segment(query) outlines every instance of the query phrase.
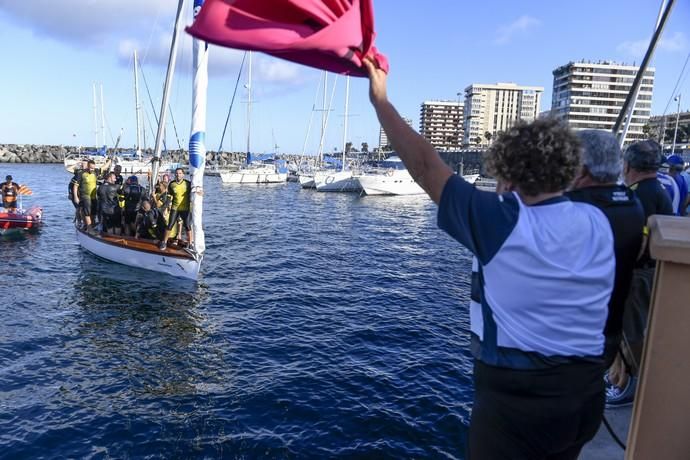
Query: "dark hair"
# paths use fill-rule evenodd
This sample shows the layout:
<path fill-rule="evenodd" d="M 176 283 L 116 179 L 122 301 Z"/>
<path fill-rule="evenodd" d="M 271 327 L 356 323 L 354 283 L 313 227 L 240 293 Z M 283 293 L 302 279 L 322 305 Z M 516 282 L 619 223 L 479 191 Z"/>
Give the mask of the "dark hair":
<path fill-rule="evenodd" d="M 487 168 L 496 178 L 510 183 L 526 195 L 533 196 L 543 193 L 551 193 L 565 190 L 572 181 L 580 165 L 581 146 L 577 137 L 565 124 L 554 118 L 544 118 L 528 123 L 521 120 L 507 131 L 500 134 L 489 149 L 487 156 Z"/>
<path fill-rule="evenodd" d="M 182 171 L 184 175 L 184 171 L 183 168 L 179 167 L 175 169 L 175 173 L 178 171 Z"/>
<path fill-rule="evenodd" d="M 95 161 L 91 159 L 90 158 L 87 162 L 87 164 L 91 164 L 95 165 Z"/>
<path fill-rule="evenodd" d="M 652 140 L 646 140 L 644 141 L 636 142 L 627 148 L 624 155 L 624 159 L 632 169 L 642 172 L 649 172 L 658 170 L 663 162 L 663 157 L 660 144 Z"/>

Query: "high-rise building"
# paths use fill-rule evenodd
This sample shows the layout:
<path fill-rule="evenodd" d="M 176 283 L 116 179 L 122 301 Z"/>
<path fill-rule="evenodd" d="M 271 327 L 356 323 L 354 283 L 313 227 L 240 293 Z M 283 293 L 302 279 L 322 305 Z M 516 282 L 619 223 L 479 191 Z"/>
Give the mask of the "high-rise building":
<path fill-rule="evenodd" d="M 462 123 L 463 117 L 463 104 L 457 101 L 424 101 L 421 106 L 420 119 L 420 134 L 425 138 L 438 150 L 454 150 L 460 148 L 462 143 L 463 133 Z"/>
<path fill-rule="evenodd" d="M 389 144 L 387 135 L 384 130 L 382 126 L 380 127 L 379 138 L 379 142 L 378 144 L 380 149 L 386 148 Z M 412 119 L 406 117 L 402 117 L 405 122 L 411 127 L 413 127 L 413 123 Z"/>
<path fill-rule="evenodd" d="M 567 122 L 572 129 L 592 129 L 611 130 L 617 118 L 638 71 L 638 67 L 607 61 L 590 62 L 582 61 L 569 63 L 559 67 L 553 71 L 552 115 Z M 646 138 L 642 130 L 650 116 L 655 72 L 654 68 L 648 68 L 642 80 L 635 108 L 626 138 L 626 144 Z"/>
<path fill-rule="evenodd" d="M 520 86 L 514 83 L 498 83 L 496 84 L 472 84 L 465 89 L 464 115 L 464 143 L 471 145 L 487 145 L 498 132 L 507 130 L 519 120 L 531 121 L 537 118 L 540 112 L 541 97 L 543 93 L 543 87 L 531 86 Z"/>
<path fill-rule="evenodd" d="M 685 146 L 690 145 L 690 111 L 683 111 L 660 116 L 650 116 L 648 123 L 644 134 L 661 142 L 663 133 L 663 144 L 666 149 L 672 149 L 674 135 L 678 146 Z M 676 121 L 678 121 L 678 128 L 676 131 Z"/>

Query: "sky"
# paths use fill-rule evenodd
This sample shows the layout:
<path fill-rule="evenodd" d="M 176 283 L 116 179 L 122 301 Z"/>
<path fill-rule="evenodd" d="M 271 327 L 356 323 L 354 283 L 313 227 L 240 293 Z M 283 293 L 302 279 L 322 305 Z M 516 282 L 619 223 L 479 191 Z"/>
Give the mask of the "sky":
<path fill-rule="evenodd" d="M 575 3 L 544 0 L 463 2 L 455 0 L 374 0 L 378 49 L 389 57 L 388 96 L 402 115 L 412 118 L 418 129 L 420 105 L 424 100 L 457 100 L 457 94 L 473 83 L 511 82 L 544 87 L 541 111 L 550 108 L 554 68 L 574 60 L 609 60 L 639 65 L 653 30 L 661 0 L 581 0 Z M 135 145 L 135 121 L 132 52 L 136 48 L 153 104 L 140 76 L 140 96 L 146 119 L 154 120 L 152 105 L 158 113 L 177 1 L 171 0 L 0 0 L 0 143 L 94 146 L 95 142 L 92 85 L 103 86 L 107 144 L 111 146 L 122 129 L 121 147 Z M 263 55 L 254 55 L 252 90 L 251 151 L 272 151 L 314 154 L 318 148 L 321 112 L 312 110 L 322 72 Z M 652 115 L 675 111 L 674 94 L 683 93 L 681 110 L 690 109 L 690 63 L 676 92 L 672 93 L 690 50 L 690 0 L 677 0 L 652 63 L 656 70 Z M 207 149 L 217 150 L 244 52 L 210 47 L 207 137 Z M 168 121 L 166 139 L 169 149 L 188 144 L 191 109 L 191 38 L 183 33 L 170 101 L 175 127 Z M 347 139 L 357 147 L 366 141 L 371 148 L 378 144 L 379 124 L 368 100 L 367 79 L 354 78 L 351 84 Z M 329 74 L 329 97 L 332 101 L 324 150 L 340 149 L 343 142 L 345 78 Z M 246 93 L 244 72 L 222 149 L 243 152 L 246 148 Z M 156 126 L 146 123 L 147 146 L 152 146 Z M 191 1 L 187 0 L 186 24 L 191 23 Z"/>

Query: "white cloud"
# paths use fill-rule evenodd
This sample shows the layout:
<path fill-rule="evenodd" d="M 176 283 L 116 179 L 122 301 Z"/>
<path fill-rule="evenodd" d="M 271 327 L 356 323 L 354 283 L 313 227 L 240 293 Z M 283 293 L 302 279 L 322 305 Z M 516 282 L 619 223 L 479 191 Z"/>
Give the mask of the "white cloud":
<path fill-rule="evenodd" d="M 676 32 L 661 38 L 658 43 L 656 50 L 658 51 L 671 52 L 685 52 L 688 48 L 688 39 L 683 32 L 676 31 Z M 649 45 L 650 39 L 642 39 L 640 40 L 623 42 L 616 47 L 617 51 L 632 57 L 639 58 L 643 57 Z"/>
<path fill-rule="evenodd" d="M 176 2 L 168 0 L 61 0 L 57 2 L 53 0 L 0 0 L 0 14 L 14 23 L 30 30 L 37 36 L 55 40 L 80 48 L 92 48 L 104 53 L 111 53 L 121 66 L 131 66 L 132 52 L 137 48 L 140 62 L 146 68 L 166 68 L 176 7 Z M 298 65 L 264 56 L 255 56 L 254 79 L 272 84 L 292 86 L 304 82 L 304 72 Z M 236 75 L 242 59 L 243 51 L 234 50 L 211 46 L 209 61 L 209 72 L 211 76 L 221 76 Z M 191 71 L 191 37 L 183 32 L 181 36 L 177 70 L 185 72 Z M 184 20 L 184 24 L 191 24 L 191 6 Z"/>
<path fill-rule="evenodd" d="M 508 25 L 500 27 L 497 31 L 497 35 L 494 41 L 494 43 L 499 45 L 506 44 L 513 40 L 516 36 L 525 34 L 530 30 L 540 25 L 542 23 L 537 19 L 528 15 L 523 15 Z"/>

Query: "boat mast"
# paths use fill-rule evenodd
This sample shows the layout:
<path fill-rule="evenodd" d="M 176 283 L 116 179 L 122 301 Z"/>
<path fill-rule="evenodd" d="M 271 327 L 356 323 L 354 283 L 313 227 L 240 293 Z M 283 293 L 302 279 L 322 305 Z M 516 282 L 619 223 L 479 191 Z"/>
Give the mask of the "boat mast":
<path fill-rule="evenodd" d="M 633 95 L 632 104 L 632 108 L 629 114 L 626 118 L 625 124 L 620 140 L 620 145 L 622 149 L 625 142 L 631 121 L 634 115 L 635 108 L 641 85 L 635 91 Z M 653 33 L 658 29 L 660 23 L 663 15 L 666 0 L 662 0 Z"/>
<path fill-rule="evenodd" d="M 98 149 L 99 145 L 99 132 L 98 128 L 97 107 L 96 86 L 95 82 L 92 83 L 93 97 L 93 105 L 94 123 L 95 145 L 95 149 Z"/>
<path fill-rule="evenodd" d="M 348 114 L 350 82 L 350 77 L 349 74 L 346 78 L 345 106 L 344 118 L 343 141 L 342 167 L 341 170 L 343 171 L 345 170 L 346 154 L 347 132 L 348 124 Z"/>
<path fill-rule="evenodd" d="M 675 0 L 668 0 L 660 20 L 651 40 L 640 67 L 637 72 L 631 88 L 621 109 L 612 129 L 612 133 L 619 138 L 619 144 L 623 146 L 624 138 L 621 132 L 619 136 L 619 131 L 622 127 L 622 123 L 627 114 L 630 119 L 633 111 L 631 103 L 641 84 L 643 76 L 646 71 L 649 62 L 654 52 L 657 42 L 663 31 L 666 22 L 672 9 Z"/>
<path fill-rule="evenodd" d="M 318 153 L 318 165 L 320 168 L 323 164 L 323 152 L 325 132 L 326 128 L 327 112 L 327 72 L 324 71 L 324 89 L 322 109 L 322 125 L 321 134 Z"/>
<path fill-rule="evenodd" d="M 208 77 L 208 44 L 194 37 L 193 42 L 193 78 L 191 131 L 189 145 L 189 162 L 192 192 L 191 197 L 194 246 L 197 253 L 202 254 L 205 249 L 205 238 L 202 224 L 203 202 L 203 181 L 206 159 L 205 135 Z M 194 0 L 194 19 L 198 15 L 204 0 Z"/>
<path fill-rule="evenodd" d="M 179 0 L 177 13 L 171 45 L 168 64 L 167 68 L 159 119 L 156 137 L 152 172 L 151 185 L 155 185 L 157 181 L 161 153 L 163 140 L 163 135 L 166 119 L 169 96 L 169 89 L 172 83 L 175 64 L 177 56 L 177 48 L 182 19 L 182 12 L 185 4 L 185 0 Z"/>
<path fill-rule="evenodd" d="M 106 143 L 105 128 L 104 105 L 103 90 L 103 86 L 101 82 L 100 87 L 100 91 L 101 113 L 101 130 L 103 143 L 103 147 L 105 147 Z"/>
<path fill-rule="evenodd" d="M 139 160 L 141 156 L 141 151 L 140 136 L 141 132 L 140 111 L 140 105 L 138 87 L 138 71 L 137 52 L 135 48 L 133 57 L 134 63 L 134 81 L 135 103 L 136 125 L 136 153 Z"/>
<path fill-rule="evenodd" d="M 248 56 L 249 54 L 248 71 L 247 84 L 246 86 L 248 91 L 247 114 L 247 145 L 246 150 L 247 152 L 246 161 L 248 165 L 251 161 L 250 145 L 251 125 L 251 96 L 252 74 L 252 51 L 248 51 Z"/>

